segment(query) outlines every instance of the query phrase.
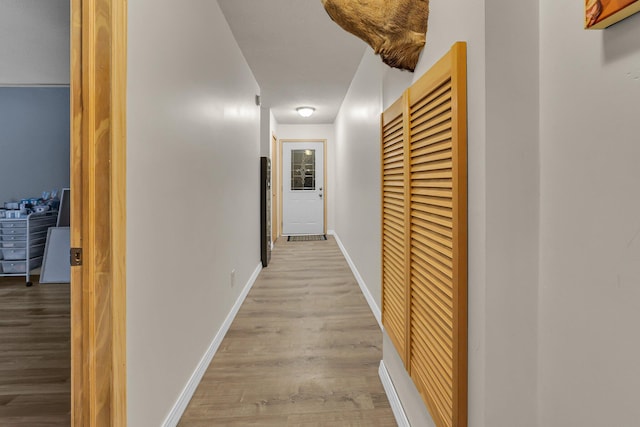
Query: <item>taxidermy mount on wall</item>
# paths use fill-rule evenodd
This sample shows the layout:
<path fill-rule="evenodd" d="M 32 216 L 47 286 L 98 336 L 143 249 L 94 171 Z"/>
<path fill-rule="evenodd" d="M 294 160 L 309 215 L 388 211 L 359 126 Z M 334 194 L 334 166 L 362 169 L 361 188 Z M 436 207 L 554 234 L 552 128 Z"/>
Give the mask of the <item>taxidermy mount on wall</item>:
<path fill-rule="evenodd" d="M 362 39 L 374 49 L 375 53 L 380 55 L 384 63 L 392 67 L 413 71 L 417 64 L 420 53 L 425 44 L 429 10 L 428 0 L 321 0 L 330 18 L 345 30 Z"/>

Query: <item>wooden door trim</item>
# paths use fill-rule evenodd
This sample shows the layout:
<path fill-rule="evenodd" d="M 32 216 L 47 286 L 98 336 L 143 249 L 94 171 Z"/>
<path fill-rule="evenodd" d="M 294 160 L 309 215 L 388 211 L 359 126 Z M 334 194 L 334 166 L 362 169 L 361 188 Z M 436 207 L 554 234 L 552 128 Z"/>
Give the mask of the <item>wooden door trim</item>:
<path fill-rule="evenodd" d="M 272 178 L 273 176 L 272 189 L 273 194 L 272 203 L 272 232 L 272 239 L 274 243 L 280 235 L 279 218 L 280 211 L 279 210 L 279 197 L 280 199 L 279 190 L 279 166 L 280 160 L 278 154 L 278 141 L 276 135 L 272 134 L 271 150 L 272 162 Z"/>
<path fill-rule="evenodd" d="M 73 267 L 71 278 L 71 351 L 72 427 L 126 426 L 126 283 L 126 58 L 127 0 L 71 0 L 71 245 L 83 249 L 82 266 Z"/>
<path fill-rule="evenodd" d="M 317 142 L 323 144 L 323 205 L 324 209 L 323 218 L 323 234 L 327 235 L 327 224 L 328 220 L 327 213 L 327 200 L 328 196 L 327 185 L 327 139 L 280 139 L 280 159 L 283 159 L 283 143 L 302 143 Z M 282 183 L 284 179 L 282 174 L 283 172 L 283 165 L 280 165 L 280 171 L 279 175 L 281 178 L 280 182 Z M 283 197 L 280 197 L 280 214 L 282 214 L 283 205 L 282 202 Z M 281 185 L 280 190 L 280 194 L 283 195 L 283 188 Z M 283 225 L 281 222 L 281 230 L 283 229 Z"/>

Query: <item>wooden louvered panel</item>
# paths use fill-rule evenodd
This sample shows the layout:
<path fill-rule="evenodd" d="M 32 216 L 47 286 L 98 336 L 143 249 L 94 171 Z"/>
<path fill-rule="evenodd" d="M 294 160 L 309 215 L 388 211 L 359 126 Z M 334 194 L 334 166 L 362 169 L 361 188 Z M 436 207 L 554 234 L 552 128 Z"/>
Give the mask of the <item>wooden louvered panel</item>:
<path fill-rule="evenodd" d="M 404 195 L 405 191 L 401 184 L 404 182 L 404 179 L 398 179 L 399 174 L 398 170 L 390 170 L 383 168 L 383 173 L 387 176 L 384 184 L 383 185 L 383 195 L 385 191 L 386 193 L 396 194 L 396 199 L 400 195 L 404 199 Z M 400 173 L 402 177 L 405 174 Z"/>
<path fill-rule="evenodd" d="M 454 426 L 451 422 L 453 405 L 449 405 L 447 387 L 440 378 L 442 370 L 437 368 L 437 363 L 430 350 L 429 343 L 413 335 L 411 346 L 412 352 L 411 367 L 413 379 L 426 401 L 430 412 L 437 426 L 441 427 L 446 426 Z"/>
<path fill-rule="evenodd" d="M 466 150 L 466 45 L 458 42 L 448 53 L 383 113 L 381 121 L 382 189 L 382 306 L 383 323 L 438 427 L 467 427 L 467 285 Z"/>
<path fill-rule="evenodd" d="M 424 280 L 425 287 L 429 289 L 430 292 L 423 295 L 419 292 L 415 295 L 415 299 L 423 301 L 423 303 L 428 303 L 429 307 L 433 309 L 432 313 L 435 321 L 445 334 L 450 335 L 453 328 L 453 310 L 449 302 L 450 300 L 450 296 L 447 291 L 436 283 L 438 281 L 431 281 L 426 277 L 429 275 L 417 268 L 412 269 L 412 271 L 415 275 Z"/>
<path fill-rule="evenodd" d="M 442 208 L 429 204 L 420 204 L 416 203 L 412 205 L 412 209 L 416 211 L 415 216 L 423 213 L 428 214 L 439 217 L 442 224 L 446 226 L 450 224 L 453 217 L 453 213 L 451 209 L 446 208 Z M 436 221 L 435 217 L 433 220 Z M 412 215 L 414 214 L 412 211 Z"/>
<path fill-rule="evenodd" d="M 416 163 L 418 162 L 412 162 L 412 172 L 440 171 L 445 171 L 451 174 L 452 163 L 452 159 L 451 158 L 442 160 L 433 159 L 428 162 Z M 426 155 L 429 157 L 431 155 Z"/>
<path fill-rule="evenodd" d="M 440 153 L 441 158 L 446 158 L 446 156 L 451 156 L 451 153 L 446 153 L 451 151 L 451 139 L 445 139 L 439 142 L 422 148 L 412 150 L 412 156 L 421 156 L 428 155 L 432 153 Z"/>
<path fill-rule="evenodd" d="M 396 207 L 400 207 L 405 208 L 403 203 L 404 199 L 402 194 L 398 194 L 391 192 L 383 192 L 383 202 L 390 210 Z"/>
<path fill-rule="evenodd" d="M 394 139 L 389 140 L 384 143 L 383 147 L 383 153 L 385 156 L 399 149 L 403 150 L 404 143 L 403 134 L 398 135 L 400 136 L 395 136 Z"/>
<path fill-rule="evenodd" d="M 403 233 L 399 236 L 401 239 L 404 232 L 402 217 L 403 212 L 401 206 L 397 205 L 398 200 L 396 199 L 385 197 L 384 201 L 386 205 L 383 210 L 383 214 L 387 216 L 383 225 L 396 225 L 401 228 L 401 233 Z"/>
<path fill-rule="evenodd" d="M 427 111 L 420 115 L 412 116 L 411 119 L 412 123 L 411 134 L 417 136 L 426 135 L 433 136 L 436 134 L 447 130 L 447 128 L 443 128 L 438 132 L 434 132 L 434 130 L 439 128 L 446 124 L 451 123 L 452 119 L 451 110 L 451 104 L 447 103 L 436 108 L 431 111 Z"/>
<path fill-rule="evenodd" d="M 442 255 L 450 259 L 454 258 L 453 257 L 452 243 L 450 239 L 445 238 L 441 235 L 434 233 L 428 229 L 423 228 L 417 225 L 415 225 L 417 231 L 424 236 L 425 241 L 428 246 L 436 251 Z"/>
<path fill-rule="evenodd" d="M 419 195 L 417 195 L 416 193 L 412 199 L 415 205 L 428 205 L 441 207 L 449 209 L 452 209 L 453 204 L 450 198 Z"/>
<path fill-rule="evenodd" d="M 384 148 L 387 148 L 403 141 L 403 134 L 404 130 L 403 130 L 402 126 L 397 126 L 394 122 L 386 133 L 385 131 L 384 139 L 385 138 L 384 144 Z"/>
<path fill-rule="evenodd" d="M 384 149 L 383 153 L 385 157 L 390 156 L 399 155 L 403 155 L 403 149 L 402 145 L 393 145 L 386 148 Z"/>
<path fill-rule="evenodd" d="M 391 165 L 402 164 L 403 164 L 404 160 L 404 155 L 402 152 L 398 154 L 393 155 L 391 151 L 390 153 L 385 153 L 384 156 L 385 166 Z"/>
<path fill-rule="evenodd" d="M 420 139 L 425 138 L 437 137 L 441 137 L 451 130 L 451 121 L 448 117 L 447 119 L 434 123 L 429 123 L 420 125 L 422 126 L 417 126 L 414 130 L 413 136 Z M 431 141 L 431 143 L 435 143 L 435 141 Z"/>
<path fill-rule="evenodd" d="M 404 248 L 399 243 L 403 240 L 396 237 L 400 234 L 397 229 L 390 230 L 386 225 L 385 227 L 385 231 L 394 231 L 388 233 L 390 238 L 384 240 L 383 247 L 389 256 L 394 256 L 398 259 L 398 264 L 403 265 L 404 261 Z"/>
<path fill-rule="evenodd" d="M 389 260 L 392 264 L 394 263 L 400 268 L 404 265 L 404 253 L 403 248 L 401 248 L 390 239 L 386 239 L 383 245 L 383 249 L 386 251 L 386 256 L 390 258 Z M 401 273 L 403 270 L 397 271 L 392 269 L 385 270 L 385 275 L 388 271 L 390 274 Z"/>
<path fill-rule="evenodd" d="M 390 139 L 403 133 L 403 124 L 401 106 L 397 110 L 388 114 L 393 117 L 384 124 L 383 134 L 385 138 L 382 144 L 386 144 L 388 139 Z M 395 108 L 392 105 L 391 109 Z"/>
<path fill-rule="evenodd" d="M 450 181 L 446 181 L 451 175 L 450 171 L 443 171 L 438 170 L 434 171 L 430 171 L 418 172 L 412 174 L 412 178 L 428 180 L 444 182 L 442 183 L 448 187 L 448 188 L 452 188 L 452 184 Z M 416 186 L 427 186 L 432 184 L 432 181 L 429 182 L 417 183 Z"/>
<path fill-rule="evenodd" d="M 389 137 L 389 139 L 385 140 L 385 143 L 383 147 L 385 154 L 398 148 L 398 146 L 402 147 L 403 143 L 403 135 L 401 132 L 400 134 L 392 133 Z M 404 131 L 401 127 L 400 132 Z"/>
<path fill-rule="evenodd" d="M 431 187 L 427 181 L 426 185 L 420 186 L 416 186 L 416 189 L 414 190 L 414 194 L 419 195 L 429 196 L 443 198 L 451 199 L 453 196 L 451 189 L 442 189 L 442 187 Z"/>
<path fill-rule="evenodd" d="M 435 135 L 431 135 L 428 139 L 420 141 L 416 141 L 412 146 L 412 153 L 414 153 L 418 150 L 422 149 L 427 148 L 431 151 L 438 151 L 442 145 L 447 144 L 447 148 L 451 147 L 451 140 L 452 136 L 451 132 L 444 131 Z"/>
<path fill-rule="evenodd" d="M 413 334 L 411 338 L 412 340 L 412 350 L 416 353 L 416 357 L 412 357 L 412 366 L 420 366 L 429 370 L 431 375 L 425 375 L 426 382 L 435 386 L 437 395 L 443 399 L 440 404 L 442 418 L 450 418 L 452 411 L 452 399 L 451 388 L 452 378 L 446 374 L 451 371 L 451 366 L 442 355 L 442 350 L 438 348 L 438 343 L 426 332 L 428 331 L 425 327 L 425 334 Z M 412 307 L 413 310 L 419 311 L 417 307 Z"/>
<path fill-rule="evenodd" d="M 452 260 L 453 258 L 453 250 L 446 245 L 440 243 L 435 240 L 426 237 L 425 244 L 429 247 L 432 252 L 437 253 L 436 260 L 439 257 L 443 259 Z M 424 236 L 429 236 L 433 234 L 429 230 L 423 229 L 420 231 L 426 235 Z M 454 263 L 450 260 L 451 264 Z"/>
<path fill-rule="evenodd" d="M 400 252 L 403 258 L 405 252 L 402 243 L 405 237 L 405 232 L 404 221 L 400 218 L 396 217 L 397 213 L 388 208 L 385 208 L 383 213 L 387 217 L 383 218 L 382 231 L 390 238 L 384 238 L 382 244 L 384 246 L 393 246 Z"/>
<path fill-rule="evenodd" d="M 434 89 L 432 93 L 423 97 L 412 104 L 410 113 L 412 121 L 422 117 L 427 114 L 431 114 L 435 111 L 443 111 L 443 106 L 451 106 L 451 80 L 449 79 L 444 81 L 442 85 L 438 88 Z M 426 121 L 426 119 L 420 121 Z"/>
<path fill-rule="evenodd" d="M 401 241 L 403 241 L 405 233 L 404 226 L 402 219 L 397 217 L 397 212 L 395 212 L 390 208 L 385 208 L 384 213 L 386 216 L 383 221 L 383 229 L 388 232 L 389 232 L 392 238 L 390 239 L 385 239 L 383 243 L 391 243 Z"/>
<path fill-rule="evenodd" d="M 416 261 L 420 260 L 427 261 L 431 267 L 435 268 L 440 271 L 446 276 L 451 278 L 453 276 L 452 267 L 452 260 L 449 258 L 441 254 L 426 242 L 416 240 L 412 240 L 412 255 L 416 257 Z M 414 229 L 412 235 L 417 233 Z"/>
<path fill-rule="evenodd" d="M 410 209 L 409 230 L 411 244 L 410 253 L 410 318 L 409 322 L 410 372 L 438 426 L 466 427 L 466 243 L 466 112 L 465 103 L 466 93 L 463 57 L 465 47 L 457 46 L 411 87 L 409 93 L 409 139 L 410 187 L 408 200 Z"/>
<path fill-rule="evenodd" d="M 446 275 L 442 273 L 440 269 L 435 266 L 430 260 L 424 260 L 419 257 L 414 257 L 415 262 L 413 265 L 414 269 L 422 271 L 428 278 L 433 278 L 432 283 L 439 287 L 439 288 L 443 293 L 448 294 L 453 299 L 453 291 L 450 285 L 451 279 Z"/>
<path fill-rule="evenodd" d="M 442 217 L 437 215 L 433 215 L 433 214 L 420 211 L 412 211 L 412 217 L 436 224 L 445 228 L 449 227 L 451 223 L 451 219 Z"/>
<path fill-rule="evenodd" d="M 383 209 L 390 210 L 389 214 L 392 215 L 392 212 L 396 212 L 396 215 L 401 217 L 404 209 L 404 192 L 399 192 L 389 191 L 389 189 L 385 189 L 383 195 L 383 201 L 384 205 L 385 205 Z M 400 215 L 397 214 L 400 213 Z"/>
<path fill-rule="evenodd" d="M 408 193 L 406 184 L 408 177 L 406 170 L 408 157 L 405 138 L 405 117 L 402 102 L 398 101 L 383 114 L 381 126 L 382 139 L 381 144 L 382 168 L 382 322 L 402 358 L 406 364 L 407 344 L 407 313 L 408 301 L 406 264 L 408 259 L 406 247 L 407 243 L 407 225 L 405 208 L 407 203 Z"/>
<path fill-rule="evenodd" d="M 422 151 L 412 152 L 412 158 L 411 165 L 418 165 L 422 157 L 428 156 L 431 164 L 435 162 L 442 161 L 452 161 L 452 153 L 451 148 L 446 149 L 442 150 L 429 150 L 427 148 Z M 452 168 L 449 165 L 448 168 Z"/>
<path fill-rule="evenodd" d="M 453 380 L 451 375 L 453 362 L 451 358 L 447 356 L 446 343 L 440 342 L 436 334 L 434 333 L 432 324 L 427 321 L 424 325 L 423 331 L 417 328 L 412 331 L 411 339 L 413 344 L 420 342 L 422 345 L 412 345 L 412 351 L 416 353 L 422 353 L 422 356 L 418 355 L 410 360 L 413 365 L 428 364 L 431 369 L 434 373 L 430 382 L 437 385 L 439 394 L 446 399 L 442 402 L 442 407 L 446 409 L 445 414 L 449 419 L 453 411 L 452 392 L 452 384 Z M 427 312 L 416 306 L 412 306 L 412 312 L 421 313 L 428 318 Z"/>
<path fill-rule="evenodd" d="M 395 242 L 404 240 L 405 231 L 402 223 L 398 223 L 399 220 L 390 217 L 384 219 L 383 226 L 383 231 L 389 234 L 391 238 L 383 240 L 383 244 Z M 385 213 L 387 210 L 385 208 Z"/>
<path fill-rule="evenodd" d="M 402 278 L 396 277 L 390 274 L 385 274 L 384 278 L 394 285 L 389 288 L 388 303 L 393 304 L 398 304 L 397 308 L 401 308 L 399 304 L 402 300 L 402 296 L 399 291 L 399 287 L 403 282 Z M 391 318 L 395 319 L 400 324 L 405 323 L 400 320 L 404 317 L 400 315 L 405 311 L 399 311 L 391 310 L 386 314 Z"/>
<path fill-rule="evenodd" d="M 451 229 L 447 227 L 437 224 L 428 220 L 423 220 L 415 216 L 412 222 L 414 226 L 418 226 L 440 235 L 445 239 L 450 242 L 451 245 L 453 245 L 452 240 L 453 233 Z"/>
<path fill-rule="evenodd" d="M 443 99 L 447 101 L 451 99 L 451 79 L 445 79 L 445 82 L 440 85 L 439 87 L 432 89 L 430 94 L 426 96 L 421 97 L 421 99 L 413 103 L 412 111 L 410 113 L 415 116 L 416 111 L 422 110 L 425 105 L 438 105 L 438 99 Z"/>
<path fill-rule="evenodd" d="M 395 210 L 399 208 L 403 210 L 404 202 L 404 191 L 394 191 L 390 188 L 384 188 L 383 199 L 384 209 Z"/>

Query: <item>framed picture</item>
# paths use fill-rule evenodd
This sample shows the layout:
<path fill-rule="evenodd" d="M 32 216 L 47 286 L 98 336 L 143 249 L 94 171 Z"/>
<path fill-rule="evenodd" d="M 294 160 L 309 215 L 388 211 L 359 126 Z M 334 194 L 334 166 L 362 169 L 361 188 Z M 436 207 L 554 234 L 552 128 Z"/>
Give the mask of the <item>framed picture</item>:
<path fill-rule="evenodd" d="M 585 29 L 601 29 L 606 28 L 635 13 L 640 11 L 640 0 L 585 0 Z"/>

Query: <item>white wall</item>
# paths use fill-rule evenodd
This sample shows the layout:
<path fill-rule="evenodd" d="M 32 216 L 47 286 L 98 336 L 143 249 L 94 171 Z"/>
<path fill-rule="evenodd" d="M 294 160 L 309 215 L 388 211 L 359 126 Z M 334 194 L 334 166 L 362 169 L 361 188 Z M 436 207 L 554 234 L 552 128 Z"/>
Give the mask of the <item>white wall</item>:
<path fill-rule="evenodd" d="M 0 85 L 19 85 L 42 84 L 52 85 L 69 84 L 70 64 L 70 49 L 69 0 L 2 0 L 0 8 Z"/>
<path fill-rule="evenodd" d="M 381 221 L 380 202 L 381 198 L 380 155 L 380 114 L 382 110 L 382 82 L 384 67 L 379 58 L 374 56 L 372 50 L 367 48 L 338 114 L 336 121 L 336 180 L 337 186 L 335 230 L 367 286 L 378 307 L 381 308 L 381 282 L 380 278 L 381 244 L 380 225 Z"/>
<path fill-rule="evenodd" d="M 490 427 L 511 427 L 516 419 L 519 427 L 537 427 L 537 322 L 539 202 L 539 95 L 538 0 L 485 0 L 486 50 L 486 128 L 485 167 L 486 239 L 484 248 L 470 246 L 471 257 L 486 256 L 486 282 L 484 315 L 485 341 L 485 386 L 482 394 L 485 402 L 485 426 Z M 474 271 L 470 270 L 469 279 L 471 311 L 476 308 Z M 474 178 L 470 176 L 470 202 L 474 196 Z M 479 317 L 470 317 L 471 334 Z M 470 230 L 474 229 L 474 220 L 470 211 Z M 470 153 L 470 169 L 473 165 L 475 153 Z M 470 129 L 470 145 L 474 142 L 474 135 Z M 473 400 L 480 396 L 471 394 Z"/>
<path fill-rule="evenodd" d="M 39 197 L 42 191 L 69 187 L 69 151 L 70 143 L 69 120 L 69 88 L 31 87 L 11 87 L 16 86 L 69 85 L 69 55 L 70 47 L 69 0 L 3 0 L 0 6 L 0 144 L 2 151 L 0 158 L 0 203 L 27 197 Z"/>
<path fill-rule="evenodd" d="M 272 110 L 271 109 L 269 114 L 270 122 L 270 138 L 274 135 L 275 135 L 277 139 L 278 136 L 278 127 L 279 125 L 273 114 Z"/>
<path fill-rule="evenodd" d="M 205 0 L 193 0 L 186 2 L 141 0 L 129 3 L 127 198 L 127 298 L 128 424 L 137 427 L 161 425 L 221 326 L 244 285 L 259 264 L 259 190 L 260 110 L 253 100 L 259 89 L 216 2 Z M 230 273 L 236 269 L 236 286 L 231 288 Z"/>
<path fill-rule="evenodd" d="M 337 192 L 335 176 L 336 160 L 335 161 L 336 151 L 335 142 L 336 138 L 335 133 L 335 126 L 331 124 L 290 125 L 281 124 L 277 124 L 277 131 L 276 135 L 279 140 L 292 139 L 296 140 L 311 139 L 327 139 L 327 157 L 326 161 L 327 169 L 327 187 L 325 192 L 325 196 L 327 201 L 327 230 L 335 230 L 335 216 L 336 196 Z"/>
<path fill-rule="evenodd" d="M 260 156 L 265 156 L 269 157 L 271 150 L 271 139 L 272 141 L 271 132 L 271 121 L 272 115 L 271 110 L 267 107 L 262 106 L 260 109 Z"/>
<path fill-rule="evenodd" d="M 18 201 L 22 198 L 39 197 L 42 192 L 69 187 L 70 177 L 70 121 L 69 87 L 0 87 L 0 207 L 4 201 Z"/>
<path fill-rule="evenodd" d="M 540 426 L 636 426 L 640 417 L 639 393 L 640 383 L 638 326 L 640 322 L 640 201 L 638 197 L 640 146 L 640 14 L 602 31 L 583 31 L 582 3 L 540 0 L 541 71 L 540 292 L 539 296 L 540 318 Z"/>

